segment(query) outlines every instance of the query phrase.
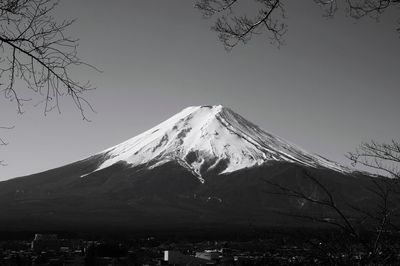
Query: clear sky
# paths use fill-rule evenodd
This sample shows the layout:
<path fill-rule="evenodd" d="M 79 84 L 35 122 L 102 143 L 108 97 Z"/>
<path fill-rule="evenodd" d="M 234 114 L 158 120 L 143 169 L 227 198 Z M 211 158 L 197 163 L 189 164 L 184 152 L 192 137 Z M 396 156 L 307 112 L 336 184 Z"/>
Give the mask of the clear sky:
<path fill-rule="evenodd" d="M 212 21 L 203 19 L 200 13 L 193 8 L 194 1 L 170 0 L 115 0 L 62 0 L 58 8 L 57 18 L 77 18 L 76 22 L 70 29 L 70 35 L 80 38 L 79 53 L 84 60 L 103 70 L 101 74 L 90 70 L 76 72 L 76 78 L 83 80 L 89 79 L 98 89 L 86 96 L 98 113 L 87 113 L 92 122 L 82 121 L 79 112 L 67 102 L 61 103 L 62 115 L 55 112 L 44 116 L 42 107 L 25 106 L 25 115 L 16 115 L 15 106 L 1 99 L 1 125 L 15 125 L 14 130 L 2 130 L 1 135 L 11 144 L 0 148 L 0 156 L 8 165 L 0 169 L 0 180 L 39 172 L 82 159 L 134 136 L 164 120 L 187 106 L 219 104 L 229 107 L 260 127 L 308 150 L 344 164 L 350 164 L 343 155 L 352 150 L 362 141 L 373 139 L 384 141 L 399 137 L 400 92 L 399 87 L 400 37 L 395 31 L 398 9 L 384 16 L 379 23 L 366 19 L 357 22 L 339 15 L 334 19 L 323 18 L 321 10 L 311 1 L 287 1 L 288 31 L 285 37 L 286 45 L 278 49 L 270 45 L 266 36 L 259 36 L 245 46 L 240 45 L 228 54 L 211 30 Z"/>

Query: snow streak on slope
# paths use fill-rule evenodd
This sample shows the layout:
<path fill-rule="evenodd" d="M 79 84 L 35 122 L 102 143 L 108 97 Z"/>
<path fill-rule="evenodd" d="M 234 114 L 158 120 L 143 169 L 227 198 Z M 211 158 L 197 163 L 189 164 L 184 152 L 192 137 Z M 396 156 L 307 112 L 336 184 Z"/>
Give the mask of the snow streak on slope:
<path fill-rule="evenodd" d="M 312 155 L 301 149 L 291 144 L 262 130 L 257 126 L 248 121 L 228 108 L 219 105 L 217 106 L 205 106 L 189 107 L 149 130 L 120 144 L 101 152 L 107 158 L 96 171 L 110 166 L 120 161 L 124 161 L 134 166 L 146 164 L 150 169 L 171 161 L 177 162 L 194 173 L 203 182 L 202 175 L 207 171 L 216 170 L 220 173 L 228 173 L 244 168 L 262 164 L 270 160 L 292 162 L 313 167 L 324 167 L 343 172 L 347 170 L 335 163 L 318 156 Z"/>

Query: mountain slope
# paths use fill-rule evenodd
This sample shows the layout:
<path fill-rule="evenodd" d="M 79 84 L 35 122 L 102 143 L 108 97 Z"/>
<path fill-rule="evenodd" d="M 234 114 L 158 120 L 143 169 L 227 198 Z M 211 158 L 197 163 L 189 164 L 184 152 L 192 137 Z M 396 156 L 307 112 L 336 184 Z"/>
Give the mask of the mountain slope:
<path fill-rule="evenodd" d="M 125 163 L 120 162 L 82 178 L 80 174 L 93 168 L 92 161 L 76 163 L 49 171 L 0 183 L 0 229 L 15 231 L 46 231 L 50 230 L 116 232 L 147 229 L 162 230 L 185 228 L 214 228 L 221 230 L 233 227 L 247 227 L 251 225 L 259 227 L 273 227 L 320 226 L 320 224 L 294 219 L 281 213 L 300 214 L 316 214 L 323 217 L 337 217 L 330 209 L 282 195 L 273 194 L 278 191 L 267 182 L 272 182 L 298 190 L 317 199 L 325 196 L 321 188 L 303 176 L 304 170 L 318 177 L 321 182 L 335 195 L 338 206 L 351 216 L 353 215 L 347 204 L 359 206 L 367 206 L 374 201 L 374 195 L 366 188 L 371 180 L 362 176 L 351 176 L 327 169 L 318 169 L 287 162 L 272 161 L 257 167 L 247 168 L 220 175 L 211 173 L 204 176 L 205 182 L 201 184 L 196 176 L 176 162 L 168 162 L 152 169 L 140 167 L 131 167 Z"/>
<path fill-rule="evenodd" d="M 309 153 L 283 140 L 264 131 L 228 108 L 220 106 L 206 106 L 188 107 L 162 123 L 143 133 L 120 144 L 99 153 L 107 159 L 101 164 L 97 170 L 103 169 L 121 161 L 129 163 L 132 167 L 146 164 L 149 169 L 171 161 L 176 161 L 196 175 L 203 182 L 202 174 L 215 169 L 222 174 L 236 171 L 240 169 L 256 166 L 269 161 L 283 161 L 296 163 L 306 166 L 317 167 L 324 167 L 343 172 L 348 171 L 344 167 L 318 156 Z"/>

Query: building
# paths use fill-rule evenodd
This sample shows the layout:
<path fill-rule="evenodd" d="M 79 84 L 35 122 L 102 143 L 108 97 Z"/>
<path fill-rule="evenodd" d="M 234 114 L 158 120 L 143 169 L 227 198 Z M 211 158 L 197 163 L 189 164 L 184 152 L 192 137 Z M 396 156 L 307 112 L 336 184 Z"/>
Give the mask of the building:
<path fill-rule="evenodd" d="M 196 252 L 195 258 L 200 258 L 205 260 L 218 262 L 222 256 L 221 252 L 213 250 L 206 250 L 203 252 Z"/>
<path fill-rule="evenodd" d="M 178 251 L 174 251 L 166 250 L 168 251 L 164 251 L 164 263 L 167 263 L 167 265 L 178 265 L 176 266 L 183 265 L 201 266 L 206 265 L 214 265 L 214 263 L 204 259 L 189 255 L 184 254 Z"/>
<path fill-rule="evenodd" d="M 50 250 L 54 251 L 58 251 L 60 248 L 60 242 L 57 235 L 55 234 L 35 234 L 35 237 L 31 244 L 31 249 L 38 252 L 45 251 L 50 251 Z"/>

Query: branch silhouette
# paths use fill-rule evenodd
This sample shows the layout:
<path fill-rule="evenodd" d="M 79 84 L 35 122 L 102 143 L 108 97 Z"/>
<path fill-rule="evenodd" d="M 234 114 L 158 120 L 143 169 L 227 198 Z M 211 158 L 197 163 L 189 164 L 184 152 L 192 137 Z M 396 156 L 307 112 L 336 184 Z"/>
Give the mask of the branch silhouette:
<path fill-rule="evenodd" d="M 284 42 L 283 37 L 287 30 L 285 6 L 286 0 L 255 0 L 251 1 L 239 0 L 197 0 L 195 7 L 201 11 L 204 17 L 209 18 L 216 18 L 215 25 L 211 28 L 218 34 L 220 41 L 224 44 L 225 49 L 230 50 L 240 43 L 244 44 L 251 40 L 254 35 L 264 33 L 268 34 L 271 44 L 280 47 Z M 388 10 L 400 6 L 400 0 L 314 0 L 315 3 L 321 7 L 324 16 L 329 17 L 333 17 L 340 8 L 344 10 L 349 17 L 356 19 L 368 17 L 378 20 L 380 16 Z M 244 3 L 252 8 L 243 8 Z M 400 26 L 396 30 L 400 32 Z"/>
<path fill-rule="evenodd" d="M 64 20 L 60 22 L 52 15 L 58 5 L 59 0 L 2 0 L 0 4 L 0 89 L 4 98 L 14 104 L 19 115 L 23 113 L 25 103 L 34 101 L 34 107 L 42 105 L 44 115 L 56 109 L 61 114 L 60 101 L 68 98 L 79 112 L 82 119 L 89 121 L 86 115 L 86 110 L 95 111 L 86 97 L 88 91 L 96 89 L 87 81 L 82 82 L 74 78 L 73 72 L 83 66 L 99 71 L 93 66 L 80 59 L 77 51 L 79 40 L 67 36 L 67 31 L 75 20 Z M 0 138 L 0 145 L 8 144 L 4 139 Z"/>
<path fill-rule="evenodd" d="M 0 64 L 0 75 L 2 90 L 6 99 L 15 102 L 18 113 L 23 113 L 23 104 L 32 99 L 23 95 L 28 95 L 27 88 L 41 98 L 38 102 L 44 104 L 44 115 L 56 108 L 60 113 L 60 97 L 68 96 L 80 112 L 83 119 L 88 120 L 85 114 L 85 109 L 93 110 L 92 106 L 84 97 L 85 92 L 94 89 L 89 82 L 79 82 L 72 77 L 71 69 L 80 66 L 87 66 L 91 68 L 95 68 L 81 60 L 77 54 L 78 40 L 67 37 L 66 30 L 75 20 L 58 22 L 51 14 L 58 5 L 58 1 L 50 0 L 5 0 L 0 5 L 0 48 L 3 55 Z M 21 86 L 24 82 L 26 86 Z"/>

